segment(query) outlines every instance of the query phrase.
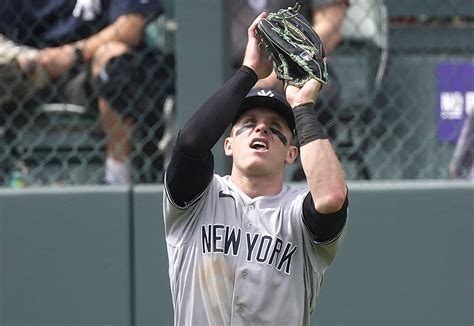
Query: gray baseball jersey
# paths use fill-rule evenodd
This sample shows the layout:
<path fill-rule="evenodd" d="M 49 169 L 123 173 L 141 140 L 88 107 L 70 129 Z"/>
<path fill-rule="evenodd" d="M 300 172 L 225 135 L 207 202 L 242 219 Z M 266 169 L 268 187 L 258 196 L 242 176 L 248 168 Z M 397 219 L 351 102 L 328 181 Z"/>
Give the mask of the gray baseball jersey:
<path fill-rule="evenodd" d="M 285 185 L 277 196 L 262 196 L 252 199 L 239 190 L 228 176 L 222 177 L 215 174 L 210 184 L 202 194 L 186 207 L 177 207 L 170 198 L 166 188 L 164 199 L 165 230 L 169 262 L 169 271 L 172 297 L 175 314 L 175 325 L 309 325 L 310 314 L 314 308 L 325 270 L 334 258 L 342 238 L 341 234 L 328 243 L 316 243 L 303 222 L 302 206 L 307 190 Z"/>

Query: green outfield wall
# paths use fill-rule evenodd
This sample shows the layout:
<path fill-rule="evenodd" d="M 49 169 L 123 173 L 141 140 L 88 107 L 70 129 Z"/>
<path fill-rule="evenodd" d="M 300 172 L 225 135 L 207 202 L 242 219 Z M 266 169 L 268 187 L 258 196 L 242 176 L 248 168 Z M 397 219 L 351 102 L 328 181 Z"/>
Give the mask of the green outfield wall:
<path fill-rule="evenodd" d="M 18 191 L 0 190 L 0 325 L 172 325 L 172 314 L 162 216 L 162 186 L 142 186 L 129 187 L 92 187 L 34 188 Z M 428 182 L 402 183 L 350 183 L 350 217 L 347 234 L 341 251 L 327 273 L 313 320 L 314 325 L 473 325 L 473 214 L 474 184 L 461 182 Z"/>

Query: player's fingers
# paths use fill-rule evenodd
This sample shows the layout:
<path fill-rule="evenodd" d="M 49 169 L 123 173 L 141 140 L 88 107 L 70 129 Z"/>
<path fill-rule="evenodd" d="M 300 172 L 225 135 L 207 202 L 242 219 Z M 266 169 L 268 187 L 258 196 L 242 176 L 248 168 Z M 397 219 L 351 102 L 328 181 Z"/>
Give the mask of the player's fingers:
<path fill-rule="evenodd" d="M 316 99 L 318 93 L 321 87 L 321 83 L 318 81 L 314 79 L 310 79 L 304 84 L 298 92 L 298 96 L 300 103 L 314 103 Z"/>
<path fill-rule="evenodd" d="M 311 94 L 320 90 L 322 86 L 321 82 L 315 79 L 311 79 L 307 81 L 303 87 L 303 88 L 306 92 L 311 93 Z"/>
<path fill-rule="evenodd" d="M 257 26 L 261 19 L 265 18 L 267 15 L 267 13 L 266 12 L 262 12 L 261 14 L 257 16 L 248 29 L 248 34 L 249 38 L 254 37 L 255 37 L 256 26 Z"/>
<path fill-rule="evenodd" d="M 310 103 L 315 103 L 318 93 L 321 88 L 321 84 L 319 81 L 311 79 L 305 83 L 302 87 L 299 87 L 291 85 L 287 85 L 285 91 L 287 99 L 290 104 L 293 108 L 300 105 L 307 105 Z"/>

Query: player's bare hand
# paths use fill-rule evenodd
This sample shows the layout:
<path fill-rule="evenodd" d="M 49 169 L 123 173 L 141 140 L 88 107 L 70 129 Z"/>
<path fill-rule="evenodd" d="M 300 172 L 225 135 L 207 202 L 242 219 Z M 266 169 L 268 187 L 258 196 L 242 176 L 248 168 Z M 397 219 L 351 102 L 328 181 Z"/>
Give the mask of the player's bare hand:
<path fill-rule="evenodd" d="M 256 28 L 261 19 L 266 17 L 268 13 L 263 12 L 255 19 L 248 29 L 248 41 L 243 61 L 243 65 L 250 67 L 257 75 L 259 79 L 266 78 L 272 72 L 273 66 L 268 53 L 265 48 L 260 39 L 256 33 Z"/>
<path fill-rule="evenodd" d="M 271 74 L 267 77 L 258 81 L 255 86 L 258 88 L 279 90 L 278 91 L 284 94 L 284 84 L 281 80 L 277 79 L 275 71 L 273 70 Z"/>
<path fill-rule="evenodd" d="M 57 78 L 73 66 L 75 58 L 74 53 L 74 48 L 69 45 L 64 45 L 66 46 L 47 48 L 41 49 L 39 52 L 39 61 L 41 65 L 48 73 L 52 79 Z"/>
<path fill-rule="evenodd" d="M 317 96 L 322 85 L 319 81 L 312 79 L 308 81 L 301 87 L 302 88 L 290 85 L 286 89 L 286 95 L 288 102 L 292 108 L 305 104 L 306 105 L 311 104 L 315 104 Z"/>
<path fill-rule="evenodd" d="M 30 50 L 21 51 L 17 57 L 17 61 L 19 65 L 21 70 L 27 75 L 33 73 L 39 64 L 38 59 L 38 50 L 34 49 Z"/>

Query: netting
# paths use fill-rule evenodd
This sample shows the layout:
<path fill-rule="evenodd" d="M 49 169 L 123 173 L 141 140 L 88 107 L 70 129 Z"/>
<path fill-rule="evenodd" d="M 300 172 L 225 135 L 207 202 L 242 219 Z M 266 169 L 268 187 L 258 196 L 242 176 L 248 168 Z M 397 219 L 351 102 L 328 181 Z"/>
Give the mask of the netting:
<path fill-rule="evenodd" d="M 451 177 L 448 170 L 463 124 L 472 108 L 473 80 L 474 64 L 472 34 L 474 26 L 474 2 L 451 0 L 444 1 L 352 0 L 341 26 L 342 42 L 328 54 L 328 65 L 330 69 L 330 91 L 319 96 L 320 105 L 316 108 L 321 120 L 329 131 L 332 141 L 350 179 L 437 179 Z M 460 164 L 457 176 L 467 176 L 472 160 L 472 151 L 465 150 L 465 160 Z M 337 20 L 333 12 L 324 17 L 315 15 L 316 23 L 337 26 Z M 249 20 L 242 13 L 239 19 L 243 26 Z M 233 10 L 243 13 L 241 1 Z M 299 1 L 311 7 L 311 1 Z M 330 37 L 326 37 L 326 45 L 330 44 Z M 257 6 L 258 1 L 247 6 Z M 472 127 L 470 134 L 472 146 Z"/>
<path fill-rule="evenodd" d="M 172 34 L 175 27 L 172 19 L 165 14 L 153 17 L 145 26 L 140 44 L 130 52 L 134 55 L 119 54 L 116 60 L 110 60 L 101 73 L 109 75 L 99 82 L 92 76 L 94 58 L 90 60 L 91 64 L 81 62 L 56 79 L 47 82 L 47 87 L 37 87 L 30 79 L 41 70 L 36 66 L 35 71 L 19 70 L 20 56 L 30 49 L 22 47 L 22 39 L 28 44 L 41 44 L 36 33 L 38 26 L 31 26 L 31 31 L 20 37 L 13 29 L 28 30 L 28 26 L 19 18 L 26 17 L 20 12 L 5 14 L 15 22 L 5 30 L 7 35 L 0 40 L 0 185 L 18 188 L 35 185 L 66 184 L 104 184 L 107 155 L 113 152 L 109 147 L 114 145 L 126 167 L 130 167 L 130 181 L 136 183 L 161 182 L 169 154 L 173 133 L 172 129 L 175 106 L 174 55 L 172 51 Z M 98 98 L 103 98 L 112 109 L 117 111 L 119 119 L 133 121 L 126 126 L 120 122 L 115 121 L 116 125 L 106 121 L 110 118 L 102 114 Z M 41 28 L 48 29 L 47 21 L 43 21 Z M 7 4 L 0 12 L 8 9 Z"/>
<path fill-rule="evenodd" d="M 342 43 L 328 56 L 328 63 L 340 87 L 339 97 L 336 107 L 329 101 L 330 118 L 325 124 L 328 129 L 333 128 L 331 139 L 350 179 L 437 179 L 451 177 L 448 170 L 464 122 L 474 106 L 474 87 L 473 82 L 474 64 L 472 34 L 474 27 L 474 10 L 472 1 L 449 0 L 441 1 L 352 0 L 342 27 Z M 104 121 L 99 114 L 96 103 L 81 105 L 53 101 L 51 95 L 39 97 L 32 102 L 29 96 L 17 96 L 19 83 L 25 79 L 8 79 L 2 62 L 0 90 L 0 185 L 15 187 L 44 184 L 86 184 L 103 183 L 109 139 L 104 130 Z M 135 183 L 150 182 L 161 182 L 175 132 L 172 119 L 176 108 L 174 93 L 179 92 L 179 84 L 175 85 L 174 73 L 173 44 L 168 42 L 170 34 L 180 23 L 162 15 L 146 26 L 144 37 L 147 49 L 155 56 L 155 63 L 146 67 L 147 74 L 142 76 L 134 92 L 116 92 L 109 101 L 119 101 L 125 108 L 144 107 L 125 116 L 132 118 L 128 137 L 132 140 L 127 159 L 131 167 L 131 181 Z M 18 12 L 11 12 L 9 24 L 16 24 L 21 31 L 31 29 L 30 37 L 34 37 L 38 26 L 23 26 Z M 140 101 L 147 92 L 155 96 L 152 105 Z M 469 163 L 460 166 L 457 176 L 468 175 Z M 3 101 L 5 96 L 9 97 L 9 103 Z M 46 20 L 41 27 L 47 28 Z"/>
<path fill-rule="evenodd" d="M 344 39 L 342 45 L 335 51 L 332 62 L 341 83 L 342 103 L 338 109 L 343 111 L 338 122 L 347 132 L 343 141 L 336 137 L 335 144 L 352 179 L 435 179 L 452 177 L 448 169 L 463 125 L 473 110 L 472 96 L 474 88 L 473 74 L 474 66 L 471 37 L 474 24 L 474 6 L 473 2 L 453 1 L 402 1 L 356 0 L 348 11 L 342 30 Z M 456 176 L 468 176 L 472 165 L 473 151 L 465 149 L 465 158 Z M 472 128 L 469 136 L 472 147 Z"/>

